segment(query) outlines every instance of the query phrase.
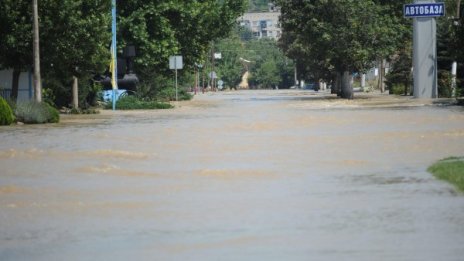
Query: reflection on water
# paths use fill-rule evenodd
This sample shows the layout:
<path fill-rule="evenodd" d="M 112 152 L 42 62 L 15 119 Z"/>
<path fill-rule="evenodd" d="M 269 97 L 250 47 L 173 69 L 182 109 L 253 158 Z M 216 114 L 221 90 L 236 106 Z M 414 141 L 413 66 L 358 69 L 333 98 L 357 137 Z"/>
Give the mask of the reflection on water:
<path fill-rule="evenodd" d="M 0 260 L 59 260 L 63 259 L 124 260 L 130 259 L 192 260 L 308 260 L 458 260 L 464 255 L 464 199 L 447 184 L 436 180 L 424 170 L 436 160 L 452 155 L 463 155 L 464 117 L 460 108 L 436 106 L 404 98 L 366 96 L 353 101 L 344 101 L 305 91 L 252 91 L 198 95 L 194 101 L 181 103 L 176 110 L 124 112 L 105 111 L 98 115 L 64 116 L 60 124 L 47 125 L 0 127 Z"/>

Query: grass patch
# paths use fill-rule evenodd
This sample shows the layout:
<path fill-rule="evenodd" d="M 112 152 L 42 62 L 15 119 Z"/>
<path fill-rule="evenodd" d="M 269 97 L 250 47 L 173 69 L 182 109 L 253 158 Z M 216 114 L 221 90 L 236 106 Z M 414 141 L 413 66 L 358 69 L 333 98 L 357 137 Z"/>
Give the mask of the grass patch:
<path fill-rule="evenodd" d="M 154 109 L 169 109 L 173 108 L 173 106 L 167 103 L 163 103 L 155 101 L 144 101 L 139 99 L 134 96 L 124 96 L 119 99 L 116 103 L 116 108 L 120 110 L 133 110 Z M 111 102 L 106 105 L 106 109 L 110 109 L 113 107 L 112 106 Z"/>
<path fill-rule="evenodd" d="M 439 161 L 428 168 L 428 171 L 440 180 L 444 180 L 452 184 L 459 190 L 464 193 L 464 157 L 451 157 Z"/>

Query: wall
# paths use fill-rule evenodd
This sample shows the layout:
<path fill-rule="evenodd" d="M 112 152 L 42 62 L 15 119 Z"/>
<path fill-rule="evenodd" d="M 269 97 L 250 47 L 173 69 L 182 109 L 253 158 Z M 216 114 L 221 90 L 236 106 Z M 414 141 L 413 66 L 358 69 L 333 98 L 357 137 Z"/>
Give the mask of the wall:
<path fill-rule="evenodd" d="M 33 92 L 32 75 L 28 72 L 21 72 L 18 85 L 19 88 L 18 93 L 18 101 L 25 101 L 29 100 L 33 98 Z M 13 70 L 0 70 L 0 96 L 8 96 L 3 98 L 9 98 L 8 95 L 11 91 L 12 85 L 12 78 Z"/>

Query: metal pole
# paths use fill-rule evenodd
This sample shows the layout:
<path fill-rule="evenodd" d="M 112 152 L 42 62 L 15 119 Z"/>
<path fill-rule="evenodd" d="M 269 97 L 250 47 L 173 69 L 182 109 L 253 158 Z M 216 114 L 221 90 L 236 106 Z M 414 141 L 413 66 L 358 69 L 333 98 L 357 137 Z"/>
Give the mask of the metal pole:
<path fill-rule="evenodd" d="M 38 0 L 33 0 L 33 47 L 34 69 L 34 73 L 33 77 L 34 81 L 34 93 L 35 99 L 38 103 L 42 101 L 42 88 L 41 83 L 40 62 L 40 58 L 39 37 L 39 33 L 38 10 Z"/>
<path fill-rule="evenodd" d="M 176 95 L 176 103 L 178 100 L 178 88 L 177 73 L 177 60 L 176 63 L 175 75 L 175 79 Z M 176 61 L 176 58 L 175 59 Z"/>
<path fill-rule="evenodd" d="M 113 96 L 112 99 L 112 109 L 115 110 L 116 108 L 116 93 L 118 88 L 117 81 L 117 54 L 116 33 L 116 0 L 112 0 L 112 68 L 112 79 Z"/>

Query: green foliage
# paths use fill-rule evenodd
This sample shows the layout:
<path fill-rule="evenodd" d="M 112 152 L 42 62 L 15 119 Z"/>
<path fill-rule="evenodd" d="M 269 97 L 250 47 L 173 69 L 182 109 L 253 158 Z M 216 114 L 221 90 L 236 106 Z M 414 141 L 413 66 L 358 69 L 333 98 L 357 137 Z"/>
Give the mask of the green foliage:
<path fill-rule="evenodd" d="M 318 0 L 312 1 L 297 1 L 277 0 L 277 4 L 281 7 L 281 22 L 283 34 L 280 40 L 280 45 L 288 56 L 297 61 L 299 73 L 312 73 L 314 78 L 324 78 L 329 81 L 332 74 L 346 72 L 364 72 L 372 66 L 373 61 L 393 55 L 403 43 L 402 39 L 409 37 L 410 33 L 410 26 L 402 16 L 401 11 L 402 2 L 369 0 L 359 1 L 355 0 L 337 1 Z"/>
<path fill-rule="evenodd" d="M 48 104 L 44 102 L 39 103 L 34 101 L 30 101 L 26 102 L 21 102 L 17 103 L 15 112 L 16 116 L 18 122 L 22 122 L 28 124 L 58 123 L 59 121 L 59 112 L 55 108 Z"/>
<path fill-rule="evenodd" d="M 253 40 L 246 43 L 246 47 L 248 52 L 246 58 L 252 61 L 250 68 L 251 75 L 250 84 L 256 87 L 269 88 L 273 88 L 277 86 L 280 88 L 287 88 L 293 84 L 293 62 L 285 56 L 283 52 L 279 49 L 275 40 L 271 39 L 260 39 L 258 40 Z"/>
<path fill-rule="evenodd" d="M 402 49 L 392 58 L 390 63 L 391 65 L 389 73 L 386 76 L 386 85 L 390 92 L 391 93 L 399 95 L 401 94 L 408 95 L 410 90 L 409 90 L 412 85 L 412 74 L 411 70 L 412 64 L 412 44 L 409 40 Z"/>
<path fill-rule="evenodd" d="M 443 97 L 450 98 L 452 97 L 452 76 L 450 72 L 445 70 L 440 70 L 438 74 L 438 93 L 439 97 Z"/>
<path fill-rule="evenodd" d="M 293 85 L 293 62 L 285 57 L 284 53 L 279 49 L 275 40 L 263 38 L 264 39 L 244 40 L 240 38 L 241 30 L 239 26 L 228 37 L 218 42 L 215 46 L 214 51 L 222 53 L 222 59 L 215 60 L 215 68 L 219 78 L 225 82 L 225 86 L 231 88 L 237 87 L 241 80 L 244 73 L 248 70 L 251 75 L 249 82 L 252 87 L 257 88 L 273 88 L 276 86 L 283 88 Z M 251 61 L 251 63 L 246 63 L 241 59 Z M 207 67 L 211 66 L 207 63 Z"/>
<path fill-rule="evenodd" d="M 0 125 L 9 125 L 13 123 L 15 119 L 11 108 L 7 101 L 1 97 L 0 98 Z"/>
<path fill-rule="evenodd" d="M 154 0 L 118 1 L 118 54 L 128 44 L 134 44 L 137 52 L 134 63 L 135 70 L 141 81 L 154 85 L 148 80 L 154 75 L 170 77 L 172 73 L 168 68 L 169 55 L 180 54 L 184 57 L 184 71 L 192 70 L 195 63 L 204 63 L 211 41 L 226 37 L 236 22 L 236 18 L 246 10 L 247 0 L 162 1 Z M 108 66 L 110 57 L 109 46 L 111 39 L 111 0 L 64 0 L 59 2 L 52 0 L 41 0 L 39 4 L 41 61 L 44 86 L 51 91 L 48 99 L 59 107 L 67 106 L 71 100 L 72 76 L 79 78 L 79 102 L 84 108 L 94 104 L 97 99 L 98 90 L 89 82 L 94 74 L 103 73 Z M 16 72 L 28 70 L 32 62 L 32 25 L 31 2 L 24 0 L 1 0 L 0 8 L 0 68 L 13 68 Z M 163 89 L 155 86 L 156 93 Z M 185 77 L 190 76 L 185 72 Z"/>
<path fill-rule="evenodd" d="M 250 81 L 251 82 L 255 84 L 259 84 L 262 88 L 274 88 L 279 85 L 281 79 L 280 78 L 278 74 L 278 69 L 276 64 L 275 61 L 271 60 L 266 60 L 258 67 L 252 75 Z"/>
<path fill-rule="evenodd" d="M 176 91 L 174 87 L 168 87 L 159 91 L 157 95 L 156 96 L 158 100 L 165 101 L 175 101 L 176 99 Z M 194 97 L 184 89 L 183 88 L 179 88 L 178 91 L 178 100 L 190 100 Z"/>
<path fill-rule="evenodd" d="M 245 56 L 245 49 L 244 45 L 240 39 L 237 31 L 228 37 L 218 42 L 215 46 L 215 51 L 222 53 L 222 59 L 216 61 L 216 70 L 219 78 L 225 82 L 225 86 L 231 88 L 236 88 L 240 83 L 242 76 L 245 71 L 244 65 L 242 63 L 240 59 Z"/>
<path fill-rule="evenodd" d="M 389 86 L 390 94 L 399 95 L 401 95 L 405 93 L 405 88 L 407 91 L 407 86 L 406 86 L 403 84 L 394 84 Z"/>
<path fill-rule="evenodd" d="M 153 70 L 166 76 L 169 75 L 168 68 L 169 55 L 182 54 L 184 63 L 184 69 L 191 69 L 196 62 L 204 61 L 209 45 L 211 41 L 228 35 L 237 17 L 243 13 L 246 7 L 247 1 L 243 0 L 233 0 L 177 1 L 135 0 L 133 1 L 122 1 L 119 5 L 119 23 L 120 45 L 123 46 L 127 43 L 133 43 L 137 48 L 137 56 L 135 60 L 136 71 L 140 74 L 141 81 L 145 81 L 145 77 L 149 77 Z"/>
<path fill-rule="evenodd" d="M 124 96 L 119 99 L 116 104 L 116 108 L 120 110 L 129 110 L 150 109 L 168 109 L 173 108 L 173 106 L 167 103 L 162 103 L 154 101 L 147 101 L 141 100 L 134 96 Z M 107 104 L 106 109 L 110 109 L 112 108 L 112 104 Z"/>
<path fill-rule="evenodd" d="M 110 1 L 102 0 L 64 0 L 59 2 L 52 0 L 40 0 L 39 5 L 39 23 L 41 58 L 41 71 L 43 76 L 44 86 L 52 90 L 52 94 L 56 99 L 52 102 L 63 107 L 70 100 L 71 92 L 71 80 L 74 75 L 81 80 L 89 79 L 94 72 L 102 72 L 109 65 L 109 50 L 108 46 L 111 40 L 110 21 Z M 33 61 L 31 53 L 32 47 L 32 15 L 31 2 L 24 0 L 1 0 L 0 5 L 0 48 L 0 67 L 13 68 L 19 71 L 28 70 Z M 13 90 L 18 86 L 13 86 Z"/>
<path fill-rule="evenodd" d="M 19 70 L 26 70 L 28 65 L 32 64 L 32 57 L 31 53 L 32 47 L 32 35 L 31 2 L 24 0 L 2 0 L 0 3 L 0 51 L 0 68 L 15 68 Z"/>
<path fill-rule="evenodd" d="M 444 180 L 452 184 L 459 190 L 464 193 L 464 158 L 452 157 L 439 161 L 428 168 L 429 173 L 430 172 L 439 179 Z"/>
<path fill-rule="evenodd" d="M 266 11 L 268 10 L 268 6 L 269 0 L 249 0 L 249 2 L 248 11 L 251 12 Z"/>
<path fill-rule="evenodd" d="M 175 82 L 172 77 L 168 77 L 161 75 L 156 75 L 149 78 L 145 78 L 145 81 L 138 85 L 136 90 L 134 93 L 138 100 L 149 101 L 162 101 L 166 102 L 171 101 L 175 101 L 176 97 L 175 88 Z M 188 87 L 180 83 L 189 81 L 189 76 L 183 77 L 181 73 L 179 76 L 178 99 L 181 100 L 189 100 L 193 98 L 191 94 L 187 92 Z"/>

